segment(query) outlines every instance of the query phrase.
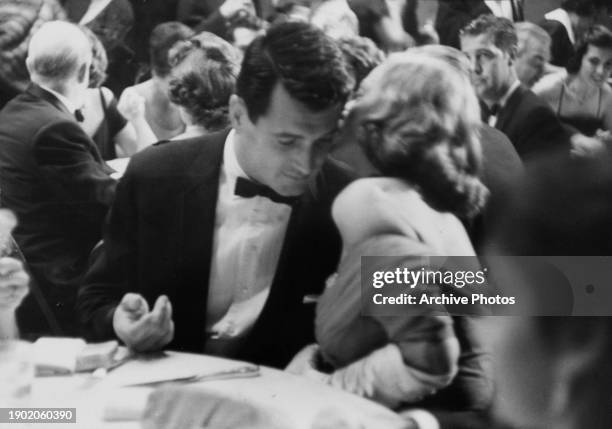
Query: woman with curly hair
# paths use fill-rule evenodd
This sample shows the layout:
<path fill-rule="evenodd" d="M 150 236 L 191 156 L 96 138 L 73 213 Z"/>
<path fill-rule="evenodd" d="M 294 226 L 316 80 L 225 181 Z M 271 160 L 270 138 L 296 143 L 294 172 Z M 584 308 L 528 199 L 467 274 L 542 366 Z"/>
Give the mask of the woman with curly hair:
<path fill-rule="evenodd" d="M 318 301 L 315 328 L 318 345 L 303 350 L 288 367 L 291 372 L 315 376 L 331 385 L 368 397 L 394 408 L 423 401 L 438 406 L 459 409 L 472 409 L 486 406 L 491 396 L 491 386 L 480 367 L 484 353 L 475 349 L 467 319 L 457 321 L 449 315 L 440 315 L 427 306 L 415 306 L 414 310 L 390 317 L 363 314 L 361 281 L 362 256 L 394 257 L 393 262 L 380 258 L 376 270 L 393 272 L 397 267 L 416 271 L 426 267 L 429 256 L 475 256 L 474 250 L 460 220 L 469 220 L 483 208 L 488 192 L 478 177 L 481 157 L 478 130 L 480 126 L 479 105 L 468 79 L 437 58 L 399 53 L 389 58 L 363 81 L 346 119 L 344 140 L 358 143 L 379 176 L 356 180 L 335 199 L 331 212 L 343 239 L 343 251 L 335 279 L 328 280 L 328 287 Z M 468 353 L 473 361 L 472 381 L 450 391 L 451 385 L 465 361 L 463 353 Z"/>
<path fill-rule="evenodd" d="M 212 33 L 204 32 L 187 41 L 180 42 L 169 52 L 169 60 L 172 67 L 170 72 L 169 85 L 169 97 L 172 102 L 179 107 L 181 117 L 186 126 L 185 131 L 172 139 L 177 140 L 199 136 L 229 127 L 229 115 L 228 108 L 230 96 L 234 93 L 236 81 L 240 66 L 241 55 L 239 51 L 230 44 Z"/>

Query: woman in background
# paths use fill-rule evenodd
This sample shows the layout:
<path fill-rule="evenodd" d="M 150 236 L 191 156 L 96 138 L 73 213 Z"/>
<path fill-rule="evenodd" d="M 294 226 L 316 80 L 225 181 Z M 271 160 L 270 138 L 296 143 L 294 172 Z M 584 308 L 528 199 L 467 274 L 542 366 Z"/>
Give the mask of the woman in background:
<path fill-rule="evenodd" d="M 204 32 L 187 41 L 180 42 L 170 51 L 169 60 L 172 67 L 169 76 L 169 99 L 179 108 L 180 116 L 185 125 L 185 131 L 171 139 L 177 140 L 195 137 L 222 130 L 229 126 L 229 114 L 228 109 L 230 96 L 234 93 L 237 76 L 240 68 L 241 55 L 239 51 L 226 41 L 211 33 Z"/>
<path fill-rule="evenodd" d="M 151 75 L 150 79 L 125 89 L 119 98 L 118 109 L 131 123 L 140 123 L 141 108 L 144 104 L 144 117 L 156 137 L 155 141 L 170 139 L 184 132 L 185 125 L 182 121 L 177 107 L 169 101 L 168 92 L 169 75 L 171 68 L 168 59 L 168 53 L 177 42 L 187 40 L 196 34 L 189 27 L 178 22 L 166 22 L 156 26 L 152 31 L 149 40 Z"/>
<path fill-rule="evenodd" d="M 578 45 L 575 54 L 566 67 L 567 72 L 546 76 L 533 88 L 534 92 L 547 101 L 556 112 L 561 121 L 574 131 L 589 137 L 594 137 L 598 136 L 603 139 L 610 139 L 609 133 L 612 128 L 612 89 L 607 82 L 612 72 L 612 32 L 602 26 L 595 26 L 588 31 L 585 37 Z"/>
<path fill-rule="evenodd" d="M 377 270 L 394 270 L 399 265 L 414 271 L 427 266 L 428 256 L 475 256 L 474 251 L 460 219 L 470 219 L 483 208 L 488 191 L 479 180 L 480 148 L 477 131 L 480 124 L 478 101 L 467 79 L 440 60 L 401 53 L 391 57 L 368 76 L 363 82 L 346 120 L 344 140 L 358 143 L 380 176 L 356 180 L 335 199 L 332 211 L 343 240 L 343 251 L 337 272 L 318 302 L 315 328 L 318 345 L 308 347 L 298 354 L 289 366 L 288 371 L 314 377 L 333 386 L 370 398 L 394 408 L 427 400 L 432 404 L 457 375 L 464 354 L 476 362 L 467 382 L 462 380 L 453 400 L 436 404 L 465 410 L 486 407 L 493 391 L 482 361 L 485 356 L 465 324 L 426 306 L 415 306 L 413 311 L 391 317 L 362 316 L 361 256 L 395 256 L 393 268 L 381 258 Z"/>
<path fill-rule="evenodd" d="M 81 109 L 82 117 L 81 126 L 96 144 L 104 160 L 110 160 L 120 157 L 130 156 L 157 140 L 144 119 L 144 104 L 140 108 L 140 114 L 135 113 L 135 124 L 128 122 L 117 109 L 117 101 L 110 89 L 102 86 L 106 78 L 106 70 L 108 63 L 105 50 L 101 42 L 92 31 L 85 27 L 81 27 L 82 31 L 86 34 L 92 46 L 92 61 L 90 69 L 90 83 L 84 105 Z M 139 109 L 138 104 L 133 109 Z"/>

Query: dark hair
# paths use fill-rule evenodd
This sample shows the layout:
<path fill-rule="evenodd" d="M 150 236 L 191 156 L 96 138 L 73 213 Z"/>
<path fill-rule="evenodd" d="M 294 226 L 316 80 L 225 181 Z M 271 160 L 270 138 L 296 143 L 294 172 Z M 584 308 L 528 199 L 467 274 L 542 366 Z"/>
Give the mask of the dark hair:
<path fill-rule="evenodd" d="M 516 31 L 512 22 L 505 18 L 499 17 L 489 14 L 483 14 L 471 22 L 461 30 L 460 37 L 469 36 L 478 36 L 482 34 L 488 34 L 493 38 L 493 42 L 495 46 L 507 53 L 515 54 L 517 48 L 518 42 Z"/>
<path fill-rule="evenodd" d="M 364 37 L 351 37 L 349 38 L 342 38 L 337 41 L 340 48 L 345 57 L 347 64 L 355 79 L 355 90 L 361 82 L 372 70 L 383 62 L 385 58 L 385 54 L 376 45 L 371 39 Z"/>
<path fill-rule="evenodd" d="M 427 203 L 438 210 L 450 212 L 463 219 L 469 219 L 481 211 L 489 192 L 479 179 L 481 163 L 481 151 L 478 129 L 481 121 L 477 98 L 469 83 L 469 79 L 441 60 L 420 55 L 414 55 L 409 51 L 402 54 L 395 54 L 374 71 L 377 87 L 368 85 L 362 102 L 357 102 L 346 123 L 359 129 L 358 142 L 373 165 L 385 176 L 401 178 L 416 186 Z"/>
<path fill-rule="evenodd" d="M 588 50 L 589 46 L 593 46 L 604 49 L 612 49 L 612 32 L 602 25 L 597 25 L 590 28 L 587 32 L 584 38 L 581 39 L 576 46 L 574 54 L 570 59 L 566 67 L 568 74 L 574 74 L 578 73 L 581 67 L 582 61 Z"/>
<path fill-rule="evenodd" d="M 228 105 L 230 96 L 234 93 L 236 80 L 240 65 L 240 56 L 237 50 L 227 42 L 211 33 L 202 33 L 188 41 L 178 42 L 170 52 L 169 57 L 172 68 L 170 72 L 169 97 L 172 102 L 185 108 L 195 121 L 202 125 L 209 131 L 221 130 L 229 125 L 229 118 Z"/>
<path fill-rule="evenodd" d="M 591 0 L 564 0 L 561 4 L 561 8 L 568 12 L 571 12 L 583 17 L 594 17 L 598 12 L 599 5 L 597 1 Z"/>
<path fill-rule="evenodd" d="M 352 78 L 348 72 L 344 58 L 337 44 L 320 30 L 309 24 L 300 22 L 286 22 L 272 26 L 266 34 L 255 39 L 247 48 L 237 82 L 237 95 L 244 100 L 251 121 L 255 121 L 267 112 L 270 102 L 271 95 L 277 83 L 281 83 L 290 96 L 314 111 L 319 111 L 335 105 L 344 103 L 352 87 Z"/>
<path fill-rule="evenodd" d="M 186 40 L 195 35 L 194 31 L 185 25 L 179 22 L 166 22 L 158 25 L 153 29 L 149 40 L 150 62 L 153 73 L 158 76 L 163 77 L 167 76 L 170 70 L 170 66 L 168 58 L 168 54 L 173 45 L 179 41 Z"/>

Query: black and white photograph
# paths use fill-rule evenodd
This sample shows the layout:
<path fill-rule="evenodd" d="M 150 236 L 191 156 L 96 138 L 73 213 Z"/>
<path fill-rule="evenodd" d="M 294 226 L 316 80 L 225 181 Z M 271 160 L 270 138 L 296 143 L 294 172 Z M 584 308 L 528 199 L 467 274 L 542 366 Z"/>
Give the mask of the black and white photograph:
<path fill-rule="evenodd" d="M 612 4 L 610 0 L 0 0 L 0 428 L 158 429 L 612 429 Z"/>

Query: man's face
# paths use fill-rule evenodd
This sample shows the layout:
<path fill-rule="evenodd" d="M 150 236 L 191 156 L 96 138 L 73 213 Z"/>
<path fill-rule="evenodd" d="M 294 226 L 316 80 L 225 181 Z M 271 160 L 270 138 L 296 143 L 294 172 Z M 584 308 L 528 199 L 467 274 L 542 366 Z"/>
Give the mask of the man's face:
<path fill-rule="evenodd" d="M 273 91 L 267 112 L 253 123 L 249 118 L 243 102 L 237 97 L 232 100 L 231 112 L 233 125 L 240 137 L 237 142 L 236 150 L 239 163 L 250 178 L 270 187 L 280 194 L 286 196 L 297 196 L 304 192 L 312 178 L 317 174 L 330 150 L 336 136 L 339 118 L 342 106 L 338 105 L 318 112 L 313 112 L 304 105 L 291 97 L 281 84 L 277 84 Z"/>
<path fill-rule="evenodd" d="M 528 39 L 525 43 L 524 49 L 518 54 L 515 64 L 515 69 L 519 79 L 523 84 L 529 87 L 533 86 L 543 75 L 546 63 L 549 61 L 550 55 L 550 46 L 548 43 L 535 39 Z"/>
<path fill-rule="evenodd" d="M 487 34 L 483 34 L 476 36 L 472 36 L 466 35 L 461 38 L 462 51 L 467 55 L 470 61 L 471 69 L 471 79 L 479 97 L 486 101 L 496 102 L 503 96 L 508 88 L 511 84 L 511 71 L 514 61 L 510 54 L 503 51 L 494 44 L 491 36 Z"/>

